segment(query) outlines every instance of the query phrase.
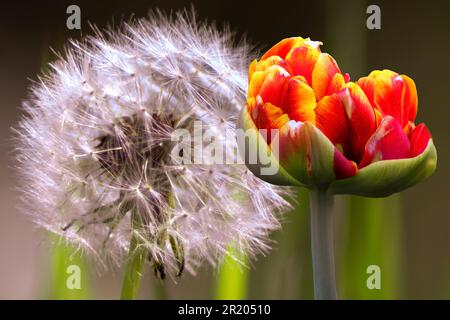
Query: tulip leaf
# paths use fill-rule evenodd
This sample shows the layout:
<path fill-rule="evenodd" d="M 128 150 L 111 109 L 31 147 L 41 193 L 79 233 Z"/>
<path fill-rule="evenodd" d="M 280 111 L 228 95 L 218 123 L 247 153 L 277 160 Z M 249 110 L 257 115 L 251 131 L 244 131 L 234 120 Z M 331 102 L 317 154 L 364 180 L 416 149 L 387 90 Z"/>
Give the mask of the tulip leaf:
<path fill-rule="evenodd" d="M 422 154 L 412 158 L 393 160 L 384 160 L 373 163 L 358 171 L 357 175 L 347 179 L 337 180 L 330 185 L 330 191 L 335 194 L 351 194 L 372 197 L 384 197 L 403 190 L 410 187 L 428 177 L 435 171 L 437 160 L 437 155 L 435 147 L 431 139 L 429 144 Z"/>

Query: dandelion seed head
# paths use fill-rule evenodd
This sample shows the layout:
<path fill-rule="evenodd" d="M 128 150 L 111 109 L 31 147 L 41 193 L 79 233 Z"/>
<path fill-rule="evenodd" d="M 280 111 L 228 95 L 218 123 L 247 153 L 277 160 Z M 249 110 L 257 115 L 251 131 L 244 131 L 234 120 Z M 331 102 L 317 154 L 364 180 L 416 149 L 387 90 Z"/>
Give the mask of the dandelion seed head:
<path fill-rule="evenodd" d="M 192 133 L 194 121 L 202 121 L 202 133 L 208 132 L 220 141 L 231 158 L 237 156 L 231 151 L 236 145 L 235 136 L 225 135 L 226 129 L 233 131 L 240 108 L 244 105 L 247 82 L 246 70 L 249 59 L 248 47 L 243 43 L 233 45 L 234 39 L 228 31 L 220 32 L 213 26 L 196 22 L 193 14 L 182 12 L 171 18 L 156 12 L 147 19 L 124 25 L 119 31 L 99 33 L 80 42 L 73 41 L 59 60 L 51 64 L 51 70 L 32 86 L 30 98 L 23 104 L 25 114 L 17 129 L 19 168 L 23 178 L 22 191 L 27 212 L 37 224 L 84 248 L 105 264 L 122 262 L 128 251 L 131 236 L 137 236 L 148 249 L 150 261 L 160 273 L 177 274 L 184 269 L 194 272 L 195 268 L 205 260 L 215 265 L 231 245 L 251 255 L 269 250 L 268 234 L 279 227 L 278 216 L 289 206 L 284 199 L 286 190 L 270 185 L 251 175 L 243 164 L 196 164 L 186 165 L 175 162 L 170 152 L 173 146 L 172 133 L 179 128 Z M 137 217 L 140 222 L 139 226 L 133 223 Z"/>

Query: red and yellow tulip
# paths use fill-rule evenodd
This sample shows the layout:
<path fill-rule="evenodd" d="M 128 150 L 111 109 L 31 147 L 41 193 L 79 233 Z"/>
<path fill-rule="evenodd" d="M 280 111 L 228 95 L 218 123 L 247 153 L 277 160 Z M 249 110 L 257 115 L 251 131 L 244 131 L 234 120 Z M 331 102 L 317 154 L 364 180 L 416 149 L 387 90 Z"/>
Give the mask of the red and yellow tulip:
<path fill-rule="evenodd" d="M 341 72 L 336 62 L 329 54 L 320 51 L 320 42 L 298 37 L 283 40 L 266 52 L 259 61 L 253 61 L 249 68 L 249 81 L 247 103 L 240 116 L 239 125 L 243 130 L 278 130 L 276 141 L 258 134 L 254 142 L 271 153 L 272 160 L 279 164 L 278 174 L 267 176 L 261 175 L 256 166 L 249 166 L 250 170 L 262 179 L 275 184 L 326 188 L 332 192 L 370 196 L 385 196 L 402 190 L 424 179 L 434 172 L 437 159 L 436 152 L 430 133 L 425 124 L 415 125 L 418 103 L 416 87 L 412 79 L 389 70 L 375 71 L 354 83 L 349 81 L 349 76 Z"/>

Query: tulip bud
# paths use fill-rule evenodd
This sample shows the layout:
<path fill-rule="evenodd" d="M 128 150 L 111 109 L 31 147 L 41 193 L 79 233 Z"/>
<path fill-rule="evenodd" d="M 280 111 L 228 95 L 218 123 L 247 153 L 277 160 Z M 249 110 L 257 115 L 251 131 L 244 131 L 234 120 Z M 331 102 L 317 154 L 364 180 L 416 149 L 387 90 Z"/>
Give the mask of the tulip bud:
<path fill-rule="evenodd" d="M 271 176 L 262 174 L 258 164 L 248 164 L 249 169 L 260 178 L 273 184 L 305 186 L 309 188 L 325 188 L 336 194 L 342 193 L 378 197 L 398 192 L 419 182 L 433 173 L 436 166 L 436 150 L 427 127 L 423 124 L 415 126 L 414 122 L 417 112 L 417 94 L 414 82 L 411 78 L 388 70 L 376 71 L 355 83 L 349 82 L 348 75 L 342 74 L 336 62 L 330 55 L 320 52 L 320 43 L 301 38 L 289 38 L 283 40 L 270 49 L 259 61 L 253 61 L 249 69 L 249 82 L 247 104 L 240 114 L 239 125 L 244 130 L 272 130 L 276 133 L 266 137 L 260 134 L 251 135 L 250 143 L 264 149 L 279 168 L 277 173 Z M 247 159 L 249 150 L 240 144 L 240 151 Z"/>

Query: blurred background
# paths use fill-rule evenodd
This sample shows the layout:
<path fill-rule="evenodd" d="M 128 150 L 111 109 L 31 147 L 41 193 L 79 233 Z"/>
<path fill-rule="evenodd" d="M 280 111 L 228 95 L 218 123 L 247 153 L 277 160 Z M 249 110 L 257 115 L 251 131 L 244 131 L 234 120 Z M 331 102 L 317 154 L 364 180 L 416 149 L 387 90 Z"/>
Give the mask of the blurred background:
<path fill-rule="evenodd" d="M 377 200 L 352 197 L 337 198 L 336 223 L 336 250 L 338 281 L 341 299 L 450 299 L 450 211 L 449 207 L 450 175 L 449 161 L 450 153 L 450 108 L 447 95 L 450 89 L 450 1 L 378 1 L 334 0 L 253 2 L 249 1 L 184 1 L 180 0 L 142 1 L 65 1 L 1 1 L 0 9 L 0 193 L 0 299 L 90 298 L 101 299 L 120 297 L 121 269 L 99 274 L 95 268 L 86 264 L 84 257 L 58 245 L 48 234 L 35 228 L 18 209 L 17 179 L 13 167 L 11 130 L 21 115 L 21 100 L 27 97 L 27 88 L 43 68 L 43 61 L 50 61 L 55 58 L 48 47 L 60 52 L 68 38 L 78 38 L 92 32 L 89 23 L 93 23 L 101 29 L 109 25 L 118 25 L 121 21 L 146 16 L 150 9 L 159 8 L 168 12 L 194 5 L 200 19 L 214 20 L 220 26 L 226 24 L 262 51 L 284 38 L 297 35 L 324 42 L 322 50 L 332 54 L 344 72 L 349 72 L 355 80 L 374 69 L 387 68 L 409 75 L 415 80 L 419 94 L 419 114 L 416 122 L 426 122 L 432 133 L 438 152 L 438 169 L 431 178 L 399 195 Z M 242 298 L 267 299 L 312 299 L 312 280 L 309 241 L 308 193 L 300 190 L 295 211 L 286 215 L 282 231 L 273 233 L 274 247 L 270 254 L 250 263 L 250 269 L 241 271 L 228 264 L 218 271 L 208 267 L 201 268 L 195 277 L 187 275 L 176 283 L 164 283 L 166 297 L 172 299 Z M 66 264 L 82 264 L 82 291 L 64 293 Z M 66 25 L 66 8 L 75 3 L 81 8 L 81 30 L 67 30 Z M 149 271 L 144 278 L 141 299 L 160 297 L 162 284 L 154 281 Z M 367 7 L 374 4 L 381 8 L 381 30 L 370 30 L 366 27 Z M 378 265 L 381 269 L 381 290 L 368 290 L 366 286 L 368 265 Z"/>

